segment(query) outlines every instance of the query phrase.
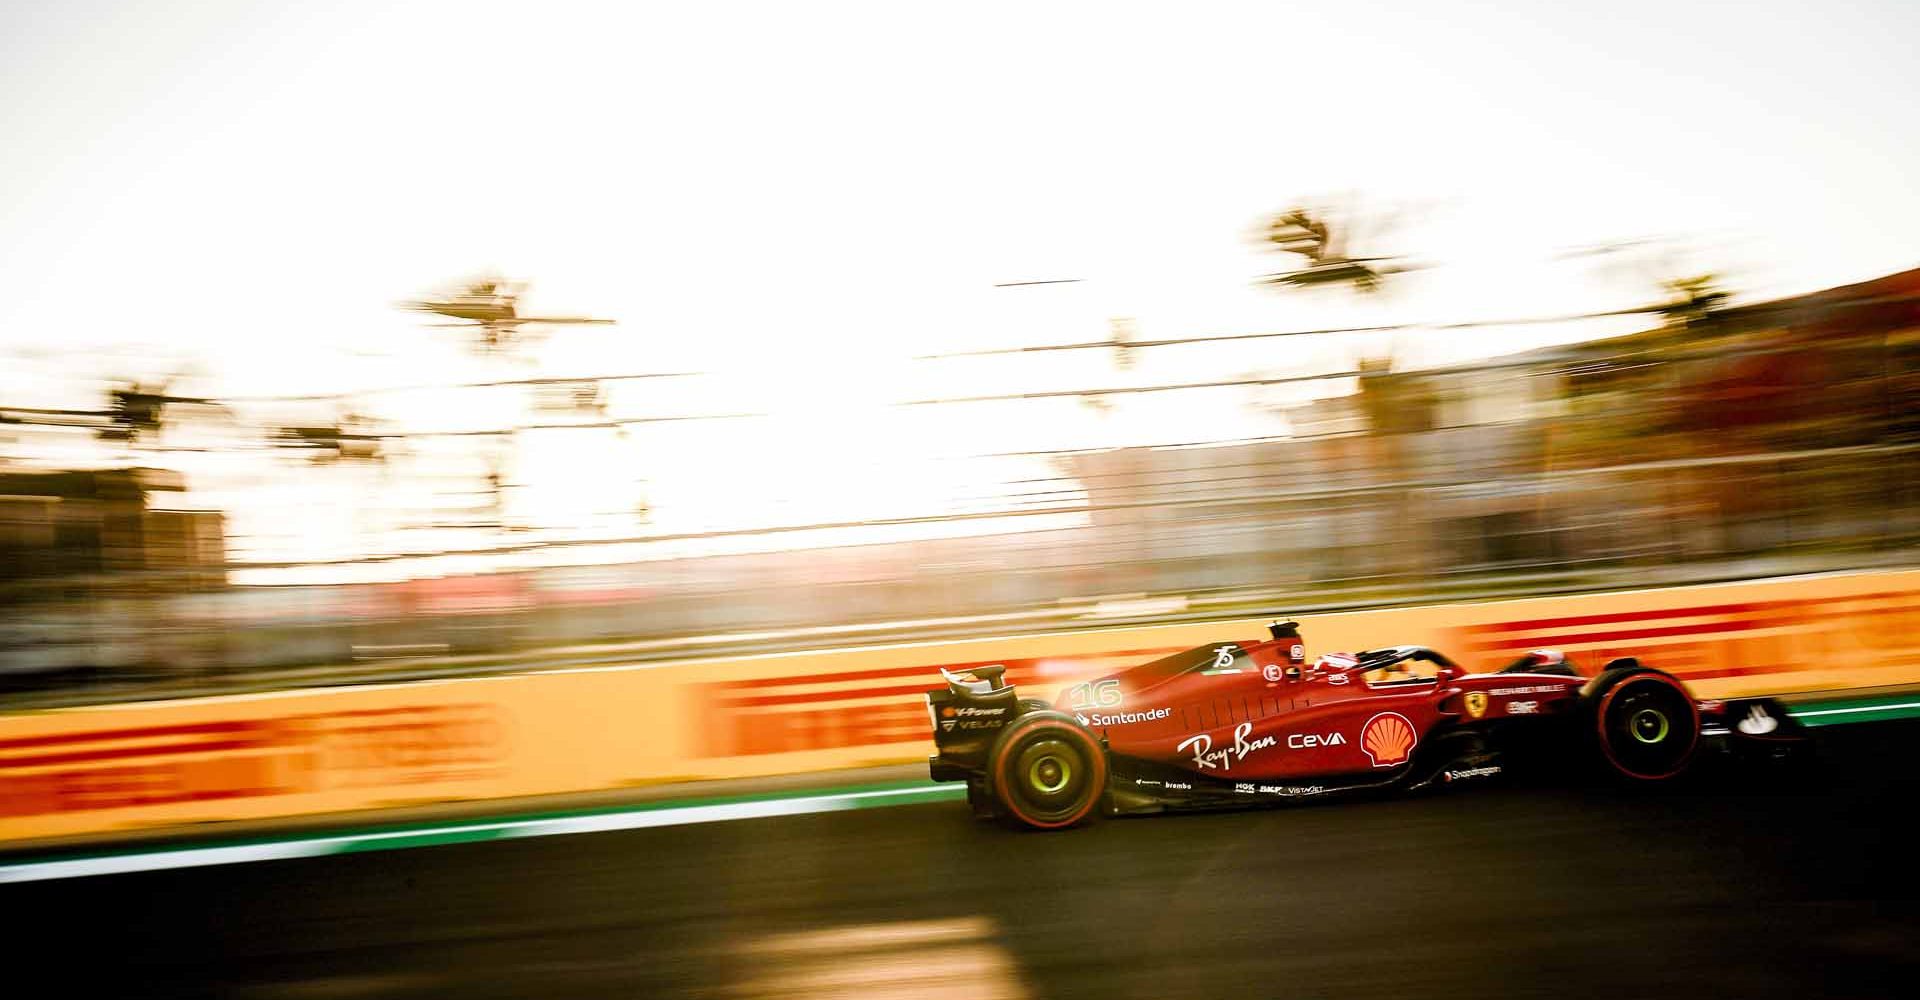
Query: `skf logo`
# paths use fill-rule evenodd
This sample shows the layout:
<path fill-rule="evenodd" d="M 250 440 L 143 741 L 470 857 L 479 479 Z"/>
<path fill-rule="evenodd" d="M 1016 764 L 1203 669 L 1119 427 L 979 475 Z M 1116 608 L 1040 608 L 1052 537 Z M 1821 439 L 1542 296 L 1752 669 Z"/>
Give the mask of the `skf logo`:
<path fill-rule="evenodd" d="M 1371 760 L 1374 767 L 1391 767 L 1406 761 L 1417 742 L 1417 734 L 1412 724 L 1403 716 L 1397 713 L 1388 712 L 1376 715 L 1367 722 L 1361 731 L 1361 745 Z"/>
<path fill-rule="evenodd" d="M 1484 715 L 1487 705 L 1487 695 L 1483 692 L 1467 692 L 1463 699 L 1466 710 L 1471 717 L 1477 719 Z"/>

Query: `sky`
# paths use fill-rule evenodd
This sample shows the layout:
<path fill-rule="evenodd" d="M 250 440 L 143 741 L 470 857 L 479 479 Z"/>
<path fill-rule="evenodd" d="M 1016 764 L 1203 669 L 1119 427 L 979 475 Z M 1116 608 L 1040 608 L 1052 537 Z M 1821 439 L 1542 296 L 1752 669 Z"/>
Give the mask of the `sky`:
<path fill-rule="evenodd" d="M 521 453 L 523 494 L 550 528 L 613 524 L 644 499 L 659 531 L 804 517 L 887 517 L 977 488 L 983 468 L 928 456 L 1240 437 L 1274 428 L 1235 391 L 1137 396 L 1105 418 L 1070 403 L 903 408 L 902 399 L 1339 370 L 1368 344 L 1344 337 L 1154 351 L 1132 372 L 1115 372 L 1101 353 L 961 362 L 914 361 L 931 353 L 1101 338 L 1123 316 L 1145 337 L 1558 314 L 1645 304 L 1652 258 L 1563 258 L 1567 249 L 1654 237 L 1679 267 L 1721 271 L 1747 299 L 1813 290 L 1920 265 L 1920 123 L 1912 112 L 1920 5 L 1904 2 L 1685 4 L 1662 3 L 854 4 L 136 3 L 14 0 L 0 19 L 0 390 L 13 405 L 93 406 L 101 379 L 169 369 L 212 396 L 311 393 L 528 374 L 700 371 L 703 379 L 623 386 L 617 407 L 651 415 L 753 411 L 775 418 L 638 432 L 622 442 L 570 431 Z M 616 318 L 619 325 L 562 330 L 522 361 L 478 360 L 394 305 L 483 269 L 532 279 L 531 308 Z M 1426 264 L 1377 297 L 1261 289 L 1252 279 L 1288 266 L 1252 238 L 1264 216 L 1305 199 L 1327 200 L 1355 224 L 1353 252 L 1402 254 Z M 255 556 L 343 555 L 366 545 L 355 529 L 270 531 L 302 491 L 265 499 L 282 476 L 184 454 L 205 502 L 231 505 Z M 1586 324 L 1403 337 L 1394 345 L 1413 363 L 1443 363 L 1620 330 Z M 469 427 L 514 414 L 516 401 L 415 396 L 365 404 L 402 427 Z M 343 497 L 381 489 L 400 507 L 407 485 L 336 476 Z M 996 289 L 998 283 L 1058 277 L 1080 284 Z"/>

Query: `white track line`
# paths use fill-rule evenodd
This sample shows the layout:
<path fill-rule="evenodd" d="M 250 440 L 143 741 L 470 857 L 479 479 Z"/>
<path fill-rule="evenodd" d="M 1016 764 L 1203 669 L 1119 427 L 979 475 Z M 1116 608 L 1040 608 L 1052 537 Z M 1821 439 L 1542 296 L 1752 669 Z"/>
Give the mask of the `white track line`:
<path fill-rule="evenodd" d="M 933 798 L 958 797 L 963 790 L 959 785 L 892 789 L 678 807 L 669 807 L 563 817 L 542 818 L 300 839 L 231 846 L 170 849 L 127 854 L 0 865 L 0 884 L 322 856 L 353 851 L 422 845 L 407 842 L 459 837 L 464 834 L 492 834 L 474 839 L 524 838 L 673 826 L 848 810 L 899 804 L 904 797 Z"/>
<path fill-rule="evenodd" d="M 1792 717 L 1799 718 L 1832 715 L 1899 710 L 1904 709 L 1920 709 L 1920 702 L 1908 702 L 1910 703 L 1887 704 L 1836 709 L 1789 712 Z"/>

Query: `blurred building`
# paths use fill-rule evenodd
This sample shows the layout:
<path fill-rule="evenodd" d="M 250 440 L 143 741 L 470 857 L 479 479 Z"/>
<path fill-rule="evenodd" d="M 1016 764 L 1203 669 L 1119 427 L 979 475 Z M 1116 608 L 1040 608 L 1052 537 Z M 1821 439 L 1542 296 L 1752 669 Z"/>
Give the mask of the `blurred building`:
<path fill-rule="evenodd" d="M 147 468 L 76 471 L 0 470 L 0 601 L 17 601 L 32 597 L 82 596 L 113 592 L 203 592 L 226 584 L 224 518 L 219 511 L 169 510 L 152 505 L 153 494 L 182 492 L 185 484 L 179 472 Z"/>
<path fill-rule="evenodd" d="M 1663 453 L 1695 455 L 1850 446 L 1912 437 L 1916 362 L 1920 360 L 1920 268 L 1869 281 L 1801 296 L 1732 308 L 1625 337 L 1576 345 L 1569 353 L 1569 388 L 1576 415 L 1590 418 L 1598 433 L 1591 436 L 1604 452 L 1625 435 Z"/>
<path fill-rule="evenodd" d="M 1453 369 L 1396 371 L 1381 361 L 1363 365 L 1357 394 L 1290 411 L 1294 438 L 1189 448 L 1133 448 L 1081 454 L 1067 460 L 1069 474 L 1084 484 L 1103 550 L 1126 553 L 1131 566 L 1114 570 L 1141 591 L 1205 589 L 1647 560 L 1730 557 L 1790 548 L 1900 545 L 1915 529 L 1913 458 L 1900 449 L 1920 438 L 1920 269 L 1823 292 L 1687 317 L 1629 336 L 1542 349 Z"/>

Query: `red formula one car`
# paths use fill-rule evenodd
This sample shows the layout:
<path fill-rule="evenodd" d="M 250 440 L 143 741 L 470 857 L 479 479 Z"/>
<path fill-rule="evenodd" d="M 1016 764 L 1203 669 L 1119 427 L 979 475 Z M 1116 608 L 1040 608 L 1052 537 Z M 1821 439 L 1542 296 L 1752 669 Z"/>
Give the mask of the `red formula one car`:
<path fill-rule="evenodd" d="M 1042 829 L 1071 826 L 1095 814 L 1122 815 L 1401 791 L 1485 779 L 1520 769 L 1584 764 L 1629 783 L 1657 783 L 1680 776 L 1706 751 L 1769 759 L 1789 756 L 1805 742 L 1804 731 L 1772 700 L 1698 701 L 1674 677 L 1627 658 L 1612 660 L 1595 677 L 1584 677 L 1556 651 L 1535 651 L 1496 673 L 1466 673 L 1441 653 L 1414 645 L 1323 656 L 1308 666 L 1296 622 L 1275 622 L 1266 642 L 1210 644 L 1065 689 L 1054 704 L 1018 698 L 998 665 L 945 674 L 948 685 L 927 695 L 937 752 L 929 761 L 934 781 L 966 781 L 974 811 Z"/>

